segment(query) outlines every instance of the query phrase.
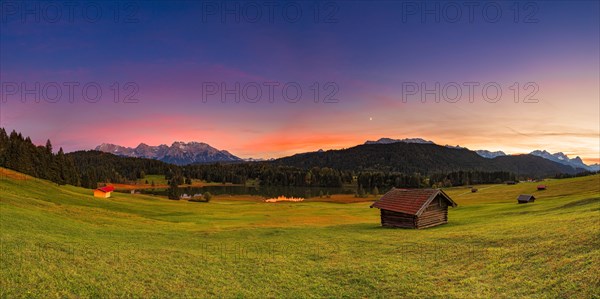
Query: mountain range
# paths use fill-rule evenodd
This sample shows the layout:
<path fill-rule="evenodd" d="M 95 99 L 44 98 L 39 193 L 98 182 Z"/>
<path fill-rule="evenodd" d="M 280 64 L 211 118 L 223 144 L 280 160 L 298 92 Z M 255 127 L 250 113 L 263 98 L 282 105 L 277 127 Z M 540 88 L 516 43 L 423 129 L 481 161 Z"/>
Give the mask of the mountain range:
<path fill-rule="evenodd" d="M 137 147 L 133 148 L 108 143 L 104 143 L 96 147 L 95 150 L 109 153 L 120 156 L 131 157 L 156 159 L 164 162 L 179 165 L 184 165 L 202 163 L 227 162 L 237 162 L 243 160 L 225 150 L 219 150 L 205 143 L 193 142 L 188 143 L 176 141 L 170 146 L 163 144 L 156 146 L 151 146 L 141 142 Z"/>
<path fill-rule="evenodd" d="M 567 157 L 564 153 L 560 152 L 552 154 L 544 150 L 537 150 L 530 153 L 532 155 L 538 156 L 558 163 L 571 166 L 585 169 L 589 171 L 596 171 L 600 170 L 600 165 L 598 164 L 588 165 L 584 164 L 579 156 L 571 159 Z"/>
<path fill-rule="evenodd" d="M 600 171 L 600 165 L 598 164 L 588 165 L 584 164 L 580 157 L 568 158 L 564 153 L 560 152 L 552 154 L 545 150 L 536 150 L 528 154 L 540 157 L 555 162 L 575 168 L 575 169 L 580 168 L 589 171 Z M 390 139 L 392 138 L 381 138 L 376 141 L 366 141 L 365 144 L 388 144 L 400 142 L 408 143 L 427 144 L 435 144 L 434 142 L 420 138 Z M 473 151 L 484 158 L 492 159 L 497 157 L 510 156 L 502 151 L 477 150 Z M 468 149 L 464 147 L 446 145 L 446 147 L 456 149 Z"/>
<path fill-rule="evenodd" d="M 513 157 L 528 156 L 537 157 L 568 167 L 566 168 L 545 166 L 546 171 L 562 171 L 569 173 L 580 171 L 600 171 L 600 164 L 586 165 L 579 157 L 569 158 L 561 152 L 553 154 L 543 150 L 536 150 L 527 155 L 508 155 L 502 151 L 476 150 L 472 151 L 464 147 L 447 145 L 439 146 L 432 141 L 419 138 L 408 138 L 402 139 L 382 138 L 375 141 L 366 141 L 364 145 L 377 145 L 410 144 L 434 146 L 464 152 L 472 153 L 470 158 L 466 159 L 461 158 L 459 161 L 479 166 L 471 167 L 457 163 L 450 163 L 449 168 L 460 169 L 466 168 L 471 169 L 506 170 L 507 168 L 496 164 L 510 164 L 519 159 L 523 162 L 540 161 L 527 158 L 515 158 Z M 169 146 L 165 144 L 154 146 L 141 143 L 135 148 L 106 143 L 97 146 L 95 150 L 114 154 L 120 156 L 155 159 L 168 163 L 179 165 L 222 162 L 240 162 L 245 161 L 249 162 L 272 161 L 261 159 L 242 159 L 224 150 L 217 149 L 205 143 L 197 142 L 184 142 L 176 141 Z M 309 162 L 298 163 L 298 158 L 312 154 L 319 154 L 333 152 L 320 150 L 316 152 L 300 154 L 275 160 L 276 161 L 293 161 L 292 166 L 309 166 Z M 312 166 L 333 167 L 333 164 L 340 165 L 346 163 L 329 160 L 329 163 L 316 163 Z M 379 165 L 385 168 L 392 164 L 402 168 L 397 161 L 387 160 L 387 166 Z M 326 154 L 332 159 L 345 159 L 344 155 L 334 155 Z M 426 150 L 418 160 L 425 159 L 428 154 Z M 485 159 L 476 161 L 472 159 L 474 155 Z M 397 156 L 393 153 L 378 152 L 379 154 Z M 366 163 L 361 167 L 371 168 L 377 164 L 367 165 Z M 517 171 L 519 166 L 515 164 L 511 169 Z M 443 155 L 452 156 L 452 151 Z M 485 160 L 493 160 L 493 163 L 486 163 Z M 381 157 L 371 157 L 377 161 Z M 423 170 L 423 168 L 416 167 L 415 170 Z M 370 156 L 362 152 L 361 156 Z M 391 151 L 396 149 L 390 146 Z M 482 164 L 488 164 L 485 168 Z M 410 164 L 410 160 L 405 162 Z"/>

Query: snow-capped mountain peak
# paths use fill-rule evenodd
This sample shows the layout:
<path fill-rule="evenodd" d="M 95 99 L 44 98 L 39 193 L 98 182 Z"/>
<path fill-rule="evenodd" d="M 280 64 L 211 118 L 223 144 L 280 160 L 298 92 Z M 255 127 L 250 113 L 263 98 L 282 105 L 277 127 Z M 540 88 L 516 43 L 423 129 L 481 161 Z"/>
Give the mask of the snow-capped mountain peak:
<path fill-rule="evenodd" d="M 570 158 L 562 152 L 558 152 L 553 154 L 545 150 L 535 150 L 529 154 L 544 158 L 562 164 L 571 166 L 575 168 L 579 168 L 584 169 L 590 171 L 598 171 L 599 168 L 593 165 L 587 166 L 589 165 L 584 164 L 580 157 Z"/>
<path fill-rule="evenodd" d="M 494 152 L 487 150 L 475 150 L 476 153 L 485 158 L 491 159 L 497 157 L 504 156 L 508 155 L 505 152 L 501 151 L 492 151 Z"/>
<path fill-rule="evenodd" d="M 156 159 L 165 162 L 179 165 L 183 165 L 197 163 L 208 163 L 226 161 L 241 161 L 241 159 L 224 150 L 218 150 L 205 143 L 195 142 L 190 142 L 174 141 L 170 147 L 164 144 L 156 146 L 151 146 L 141 142 L 137 147 L 133 148 L 116 145 L 112 144 L 104 143 L 96 147 L 96 150 L 110 153 L 121 156 L 145 158 Z"/>
<path fill-rule="evenodd" d="M 367 144 L 388 144 L 400 142 L 409 143 L 430 144 L 435 144 L 433 141 L 427 140 L 420 138 L 409 138 L 399 139 L 385 138 L 381 138 L 376 141 L 373 141 L 369 140 L 364 143 Z"/>

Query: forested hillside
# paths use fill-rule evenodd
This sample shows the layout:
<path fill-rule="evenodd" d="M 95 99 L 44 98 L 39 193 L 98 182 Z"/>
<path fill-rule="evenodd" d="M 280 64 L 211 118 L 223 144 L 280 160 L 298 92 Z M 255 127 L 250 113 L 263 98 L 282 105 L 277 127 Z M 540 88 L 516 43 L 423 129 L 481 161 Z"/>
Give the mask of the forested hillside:
<path fill-rule="evenodd" d="M 49 139 L 44 146 L 37 146 L 32 143 L 29 137 L 24 138 L 21 133 L 13 131 L 8 136 L 4 128 L 0 128 L 0 166 L 4 167 L 36 177 L 49 180 L 59 184 L 63 184 L 80 185 L 80 179 L 74 163 L 72 159 L 65 155 L 61 147 L 55 155 L 53 152 L 53 148 Z"/>
<path fill-rule="evenodd" d="M 537 177 L 554 176 L 561 173 L 574 174 L 585 170 L 577 169 L 538 157 L 530 155 L 507 156 L 487 159 L 470 150 L 449 148 L 433 144 L 422 144 L 398 142 L 390 144 L 371 144 L 361 145 L 347 149 L 298 154 L 273 161 L 278 164 L 303 168 L 318 167 L 330 167 L 342 170 L 395 172 L 408 174 L 417 173 L 424 175 L 436 173 L 447 173 L 459 171 L 483 171 L 487 172 L 506 171 L 513 172 L 520 176 Z"/>

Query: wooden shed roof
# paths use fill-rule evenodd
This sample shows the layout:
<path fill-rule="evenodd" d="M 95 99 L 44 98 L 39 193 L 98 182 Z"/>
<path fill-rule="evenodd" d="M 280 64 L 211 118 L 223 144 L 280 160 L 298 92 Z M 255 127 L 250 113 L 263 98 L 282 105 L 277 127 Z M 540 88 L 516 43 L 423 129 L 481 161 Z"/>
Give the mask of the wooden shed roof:
<path fill-rule="evenodd" d="M 524 194 L 520 194 L 518 198 L 518 202 L 528 202 L 532 200 L 535 200 L 535 197 L 532 195 Z"/>
<path fill-rule="evenodd" d="M 104 186 L 106 187 L 98 188 L 97 190 L 107 193 L 107 192 L 111 192 L 114 191 L 114 187 L 112 186 Z"/>
<path fill-rule="evenodd" d="M 456 207 L 457 205 L 450 197 L 441 190 L 437 189 L 392 189 L 371 205 L 371 207 L 413 215 L 420 216 L 425 209 L 433 199 L 440 195 L 452 206 Z"/>

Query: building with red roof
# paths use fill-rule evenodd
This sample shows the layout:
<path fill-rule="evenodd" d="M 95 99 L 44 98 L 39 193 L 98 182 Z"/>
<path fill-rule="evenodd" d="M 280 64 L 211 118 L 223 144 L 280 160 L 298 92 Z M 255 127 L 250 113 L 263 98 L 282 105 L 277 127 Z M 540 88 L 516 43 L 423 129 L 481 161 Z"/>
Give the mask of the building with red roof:
<path fill-rule="evenodd" d="M 448 195 L 441 190 L 437 189 L 392 189 L 371 205 L 371 208 L 375 207 L 381 209 L 381 223 L 383 227 L 424 228 L 444 224 L 448 222 L 448 206 L 456 207 L 457 205 Z"/>
<path fill-rule="evenodd" d="M 104 187 L 98 188 L 94 190 L 94 195 L 95 197 L 108 198 L 110 197 L 112 192 L 114 191 L 114 187 L 112 186 L 106 186 Z"/>

